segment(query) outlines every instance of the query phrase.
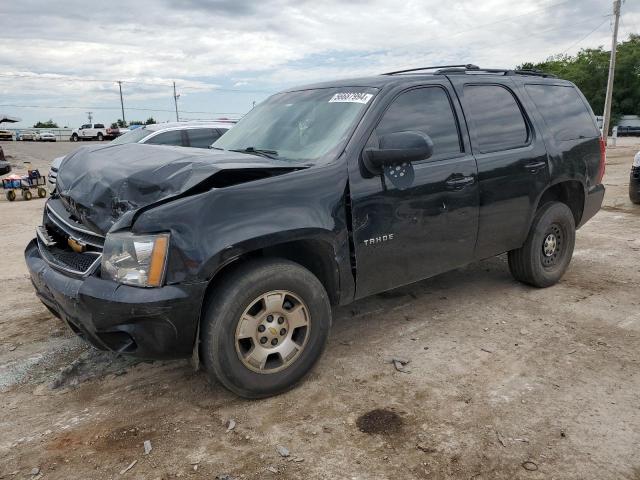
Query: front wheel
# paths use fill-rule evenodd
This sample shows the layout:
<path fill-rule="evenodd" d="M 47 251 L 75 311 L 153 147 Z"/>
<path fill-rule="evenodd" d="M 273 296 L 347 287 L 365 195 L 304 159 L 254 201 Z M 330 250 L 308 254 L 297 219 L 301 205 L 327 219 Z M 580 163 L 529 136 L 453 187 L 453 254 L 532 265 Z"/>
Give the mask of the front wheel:
<path fill-rule="evenodd" d="M 550 202 L 541 207 L 536 213 L 528 236 L 523 246 L 508 253 L 509 270 L 515 279 L 527 284 L 541 288 L 551 286 L 558 282 L 567 269 L 572 257 L 575 241 L 575 222 L 572 212 L 566 204 L 559 202 Z"/>
<path fill-rule="evenodd" d="M 103 141 L 103 135 L 102 133 L 98 133 L 97 136 L 97 140 L 99 141 Z"/>
<path fill-rule="evenodd" d="M 71 137 L 71 141 L 74 142 L 78 142 L 79 140 L 79 139 L 78 135 L 74 133 Z"/>
<path fill-rule="evenodd" d="M 212 379 L 216 379 L 231 391 L 244 398 L 262 398 L 281 393 L 290 389 L 310 371 L 319 358 L 325 346 L 331 322 L 331 309 L 327 294 L 322 284 L 311 272 L 296 263 L 280 259 L 265 259 L 248 263 L 236 269 L 211 293 L 202 322 L 202 344 L 201 353 L 204 365 Z"/>

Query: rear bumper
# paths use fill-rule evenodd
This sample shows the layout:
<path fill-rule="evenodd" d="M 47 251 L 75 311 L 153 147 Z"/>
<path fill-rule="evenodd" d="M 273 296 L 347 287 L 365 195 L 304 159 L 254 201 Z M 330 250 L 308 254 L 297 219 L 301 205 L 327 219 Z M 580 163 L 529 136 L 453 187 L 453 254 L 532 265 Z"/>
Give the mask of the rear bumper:
<path fill-rule="evenodd" d="M 593 217 L 600 209 L 602 205 L 605 192 L 605 186 L 600 184 L 589 189 L 585 197 L 585 202 L 582 217 L 578 227 L 580 227 Z"/>
<path fill-rule="evenodd" d="M 159 288 L 141 288 L 123 285 L 91 275 L 86 277 L 74 277 L 54 269 L 41 257 L 36 241 L 32 240 L 25 250 L 25 258 L 36 293 L 43 303 L 70 326 L 74 332 L 99 349 L 119 352 L 150 359 L 186 358 L 192 355 L 206 283 L 171 285 Z"/>
<path fill-rule="evenodd" d="M 640 167 L 633 167 L 630 174 L 629 189 L 629 194 L 630 200 L 634 203 L 640 203 Z"/>

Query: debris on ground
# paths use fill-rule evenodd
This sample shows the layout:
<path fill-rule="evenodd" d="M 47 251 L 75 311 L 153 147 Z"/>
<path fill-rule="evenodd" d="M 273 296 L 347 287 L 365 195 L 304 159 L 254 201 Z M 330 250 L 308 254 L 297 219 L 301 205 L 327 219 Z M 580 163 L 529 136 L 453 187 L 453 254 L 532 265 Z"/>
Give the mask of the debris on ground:
<path fill-rule="evenodd" d="M 387 357 L 384 359 L 385 363 L 389 363 L 393 364 L 396 370 L 403 373 L 410 373 L 410 370 L 406 368 L 406 365 L 410 363 L 411 360 L 403 357 L 393 356 L 395 357 Z"/>
<path fill-rule="evenodd" d="M 151 452 L 152 448 L 151 441 L 147 440 L 146 439 L 143 443 L 144 451 L 144 455 L 148 455 Z"/>
<path fill-rule="evenodd" d="M 277 474 L 278 473 L 278 469 L 274 468 L 276 467 L 271 466 L 267 468 L 268 471 L 274 474 Z"/>
<path fill-rule="evenodd" d="M 393 433 L 400 430 L 403 422 L 399 415 L 392 411 L 384 409 L 375 409 L 360 416 L 356 421 L 356 425 L 361 432 L 371 434 L 384 434 Z"/>
<path fill-rule="evenodd" d="M 288 448 L 283 446 L 278 445 L 277 447 L 276 445 L 276 450 L 280 456 L 285 457 L 285 458 L 290 456 L 290 452 Z"/>
<path fill-rule="evenodd" d="M 531 461 L 526 461 L 521 464 L 524 469 L 530 471 L 536 471 L 538 470 L 538 466 L 535 462 Z"/>
<path fill-rule="evenodd" d="M 120 471 L 120 475 L 124 475 L 126 473 L 130 470 L 137 464 L 138 460 L 134 460 L 125 468 Z"/>
<path fill-rule="evenodd" d="M 31 470 L 30 474 L 33 476 L 37 476 L 40 472 L 40 468 L 36 467 L 35 467 Z"/>
<path fill-rule="evenodd" d="M 495 433 L 498 440 L 500 444 L 504 447 L 506 447 L 506 445 L 499 431 L 497 430 L 495 430 Z"/>
<path fill-rule="evenodd" d="M 229 419 L 226 423 L 226 433 L 230 432 L 231 431 L 235 428 L 236 424 L 235 420 L 233 419 Z"/>

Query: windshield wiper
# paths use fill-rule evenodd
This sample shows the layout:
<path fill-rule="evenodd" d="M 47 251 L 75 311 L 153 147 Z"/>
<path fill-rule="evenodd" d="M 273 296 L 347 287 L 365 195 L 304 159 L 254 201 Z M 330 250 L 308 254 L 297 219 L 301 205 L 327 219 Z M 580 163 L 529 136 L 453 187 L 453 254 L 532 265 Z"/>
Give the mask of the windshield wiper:
<path fill-rule="evenodd" d="M 228 151 L 232 151 L 242 153 L 252 154 L 268 158 L 273 159 L 278 156 L 278 152 L 275 150 L 263 149 L 252 147 L 247 147 L 243 149 L 231 149 Z"/>

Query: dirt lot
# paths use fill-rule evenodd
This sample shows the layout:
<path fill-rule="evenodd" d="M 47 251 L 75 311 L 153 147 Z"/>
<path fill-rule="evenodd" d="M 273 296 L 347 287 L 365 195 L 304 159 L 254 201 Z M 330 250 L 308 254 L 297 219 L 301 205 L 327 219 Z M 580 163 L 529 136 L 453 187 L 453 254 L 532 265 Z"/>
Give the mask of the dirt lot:
<path fill-rule="evenodd" d="M 640 207 L 630 204 L 626 192 L 630 163 L 640 143 L 626 138 L 608 152 L 606 207 L 578 233 L 575 255 L 569 271 L 559 285 L 540 291 L 512 281 L 503 256 L 337 309 L 329 346 L 313 375 L 291 393 L 261 401 L 241 401 L 217 385 L 208 385 L 203 372 L 194 372 L 186 361 L 143 363 L 97 353 L 81 343 L 39 303 L 32 290 L 21 254 L 40 218 L 44 200 L 8 202 L 0 198 L 0 297 L 3 303 L 0 318 L 0 478 L 94 479 L 242 478 L 420 479 L 424 478 L 525 479 L 640 479 Z M 28 159 L 44 171 L 53 157 L 75 148 L 75 144 L 1 144 L 16 165 Z M 398 372 L 384 358 L 395 355 L 409 358 L 408 373 Z M 285 459 L 275 448 L 284 445 L 292 453 Z M 143 441 L 150 440 L 153 450 L 144 456 Z M 236 427 L 227 432 L 226 421 L 233 419 Z"/>

